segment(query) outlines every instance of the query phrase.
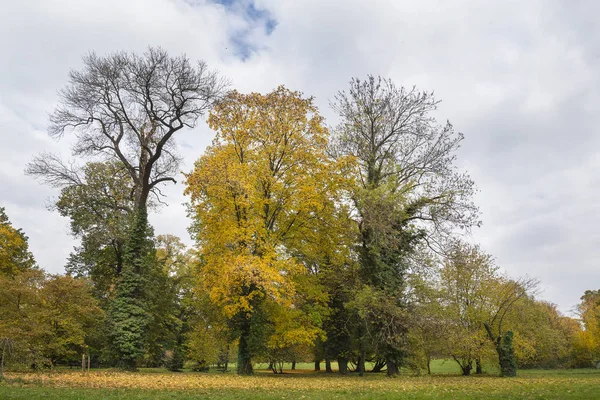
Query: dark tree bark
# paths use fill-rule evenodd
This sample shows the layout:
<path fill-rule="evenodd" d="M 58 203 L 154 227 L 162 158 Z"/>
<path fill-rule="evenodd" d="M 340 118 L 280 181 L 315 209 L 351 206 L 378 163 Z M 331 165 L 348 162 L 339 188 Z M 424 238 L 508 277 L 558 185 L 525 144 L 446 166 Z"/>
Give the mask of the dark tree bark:
<path fill-rule="evenodd" d="M 331 365 L 331 361 L 328 359 L 326 359 L 325 362 L 326 369 L 325 372 L 328 373 L 332 373 L 333 371 Z"/>
<path fill-rule="evenodd" d="M 339 357 L 338 360 L 338 372 L 341 374 L 347 374 L 348 372 L 348 360 L 347 358 Z"/>
<path fill-rule="evenodd" d="M 462 375 L 465 376 L 470 376 L 472 368 L 472 364 L 468 364 L 464 366 L 461 366 L 462 371 Z"/>
<path fill-rule="evenodd" d="M 319 371 L 321 370 L 320 365 L 320 360 L 315 360 L 314 363 L 314 371 Z"/>
<path fill-rule="evenodd" d="M 427 369 L 428 375 L 431 375 L 431 356 L 428 354 L 426 357 Z"/>
<path fill-rule="evenodd" d="M 372 372 L 376 373 L 381 372 L 386 365 L 386 364 L 385 360 L 377 359 L 371 371 Z"/>
<path fill-rule="evenodd" d="M 365 362 L 364 355 L 361 354 L 359 357 L 357 364 L 357 370 L 359 374 L 359 376 L 363 377 L 365 370 Z"/>
<path fill-rule="evenodd" d="M 481 358 L 478 357 L 476 360 L 476 374 L 479 375 L 483 374 L 482 364 L 481 362 Z"/>
<path fill-rule="evenodd" d="M 517 374 L 517 366 L 513 344 L 513 331 L 507 331 L 500 335 L 495 336 L 489 324 L 484 322 L 484 325 L 490 339 L 494 343 L 496 351 L 499 357 L 500 371 L 501 376 L 508 377 L 515 377 Z"/>
<path fill-rule="evenodd" d="M 387 376 L 390 377 L 394 377 L 399 375 L 399 367 L 396 361 L 397 360 L 390 359 L 386 360 L 387 370 Z"/>
<path fill-rule="evenodd" d="M 273 361 L 269 361 L 268 369 L 272 371 L 275 374 L 277 374 L 277 370 L 276 363 Z"/>
<path fill-rule="evenodd" d="M 249 343 L 251 332 L 251 326 L 249 318 L 245 317 L 240 325 L 240 333 L 238 349 L 238 356 L 237 373 L 240 375 L 253 375 L 252 358 Z"/>
<path fill-rule="evenodd" d="M 453 355 L 452 357 L 459 366 L 461 370 L 462 375 L 465 376 L 469 376 L 471 373 L 473 367 L 473 363 L 471 359 L 463 360 L 465 359 L 462 360 Z"/>
<path fill-rule="evenodd" d="M 295 370 L 296 368 L 296 361 L 292 361 L 291 366 L 291 370 Z"/>

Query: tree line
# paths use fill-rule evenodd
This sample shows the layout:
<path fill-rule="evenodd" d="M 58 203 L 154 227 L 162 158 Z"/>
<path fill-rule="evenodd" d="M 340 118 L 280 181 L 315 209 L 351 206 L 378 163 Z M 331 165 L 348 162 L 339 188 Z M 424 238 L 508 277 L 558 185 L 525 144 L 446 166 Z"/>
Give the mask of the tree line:
<path fill-rule="evenodd" d="M 329 104 L 340 122 L 330 128 L 310 97 L 281 86 L 266 94 L 239 92 L 203 62 L 192 64 L 186 56 L 171 57 L 163 49 L 151 48 L 143 55 L 121 52 L 105 56 L 87 55 L 81 70 L 69 72 L 69 83 L 60 93 L 60 104 L 50 116 L 49 135 L 74 137 L 73 160 L 66 161 L 53 154 L 41 154 L 29 163 L 25 172 L 60 190 L 51 208 L 70 220 L 71 233 L 81 241 L 68 258 L 65 276 L 48 275 L 38 268 L 27 248 L 27 237 L 2 214 L 0 260 L 0 335 L 3 363 L 37 368 L 75 362 L 86 353 L 96 366 L 112 366 L 132 370 L 142 366 L 164 366 L 177 372 L 189 361 L 198 371 L 214 366 L 225 371 L 235 362 L 238 374 L 252 374 L 254 362 L 267 362 L 274 373 L 282 373 L 284 362 L 310 361 L 330 372 L 334 360 L 340 373 L 382 371 L 393 377 L 403 370 L 427 371 L 433 358 L 451 358 L 466 375 L 483 372 L 483 365 L 499 365 L 502 376 L 515 376 L 518 364 L 523 367 L 568 367 L 593 365 L 600 357 L 600 296 L 593 290 L 582 296 L 580 321 L 560 314 L 554 305 L 535 299 L 538 282 L 528 277 L 513 279 L 502 273 L 491 256 L 463 238 L 481 222 L 473 197 L 477 187 L 466 172 L 456 166 L 457 151 L 464 137 L 448 122 L 442 125 L 433 117 L 439 103 L 432 93 L 396 86 L 391 80 L 373 76 L 352 79 L 348 89 L 340 91 Z M 216 137 L 185 177 L 190 232 L 196 244 L 190 250 L 174 235 L 155 235 L 147 215 L 164 207 L 161 185 L 175 181 L 181 161 L 174 137 L 205 117 Z"/>

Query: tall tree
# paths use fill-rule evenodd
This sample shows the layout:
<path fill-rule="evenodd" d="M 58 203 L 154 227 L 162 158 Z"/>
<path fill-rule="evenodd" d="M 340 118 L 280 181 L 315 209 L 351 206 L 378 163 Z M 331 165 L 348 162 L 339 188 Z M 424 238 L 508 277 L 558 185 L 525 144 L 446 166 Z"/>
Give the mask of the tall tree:
<path fill-rule="evenodd" d="M 331 161 L 326 153 L 328 136 L 323 121 L 312 101 L 282 87 L 266 95 L 255 93 L 246 95 L 234 92 L 216 106 L 209 117 L 209 125 L 218 132 L 215 142 L 197 162 L 194 171 L 189 175 L 187 192 L 191 197 L 191 214 L 195 221 L 194 230 L 203 262 L 201 269 L 201 282 L 210 293 L 212 301 L 222 306 L 238 338 L 238 374 L 252 374 L 252 358 L 273 333 L 269 323 L 294 322 L 286 316 L 293 313 L 296 321 L 306 321 L 300 326 L 288 325 L 296 343 L 312 341 L 319 332 L 318 326 L 298 312 L 298 279 L 307 274 L 307 266 L 298 254 L 316 246 L 328 228 L 331 233 L 336 223 L 332 220 L 339 198 L 339 183 L 343 178 L 339 166 Z"/>
<path fill-rule="evenodd" d="M 148 319 L 144 298 L 148 293 L 147 273 L 153 263 L 153 245 L 149 237 L 151 231 L 148 225 L 147 206 L 150 195 L 160 196 L 159 185 L 164 182 L 174 182 L 180 161 L 173 138 L 176 133 L 186 127 L 191 128 L 222 94 L 226 84 L 215 73 L 208 70 L 205 62 L 199 62 L 195 68 L 186 56 L 170 57 L 163 49 L 151 48 L 143 55 L 121 52 L 102 57 L 92 53 L 83 58 L 83 70 L 69 72 L 70 84 L 61 91 L 61 104 L 50 116 L 49 135 L 60 138 L 67 133 L 74 133 L 76 138 L 72 151 L 74 156 L 91 157 L 97 160 L 118 162 L 126 171 L 133 183 L 134 217 L 127 241 L 121 277 L 117 285 L 116 296 L 111 305 L 110 319 L 116 354 L 126 368 L 135 370 L 137 360 L 143 351 Z M 27 172 L 53 185 L 60 184 L 70 172 L 55 156 L 41 155 L 28 165 Z"/>
<path fill-rule="evenodd" d="M 463 136 L 455 132 L 450 123 L 440 127 L 432 115 L 438 104 L 431 93 L 397 87 L 389 80 L 370 76 L 365 80 L 351 79 L 349 92 L 339 92 L 331 105 L 342 120 L 336 130 L 333 150 L 335 154 L 352 156 L 357 159 L 359 167 L 355 176 L 357 184 L 352 197 L 356 211 L 359 234 L 357 248 L 362 282 L 386 296 L 388 305 L 383 311 L 390 313 L 381 321 L 396 321 L 392 336 L 396 338 L 406 336 L 407 326 L 396 319 L 407 306 L 404 295 L 406 275 L 410 265 L 410 257 L 416 245 L 424 240 L 433 247 L 456 228 L 467 228 L 477 223 L 478 211 L 471 201 L 475 186 L 466 173 L 459 173 L 454 165 L 456 153 Z M 396 375 L 403 360 L 403 340 L 397 339 L 391 342 L 380 343 L 381 355 L 386 359 L 388 375 Z M 389 329 L 390 325 L 381 325 L 378 329 Z"/>

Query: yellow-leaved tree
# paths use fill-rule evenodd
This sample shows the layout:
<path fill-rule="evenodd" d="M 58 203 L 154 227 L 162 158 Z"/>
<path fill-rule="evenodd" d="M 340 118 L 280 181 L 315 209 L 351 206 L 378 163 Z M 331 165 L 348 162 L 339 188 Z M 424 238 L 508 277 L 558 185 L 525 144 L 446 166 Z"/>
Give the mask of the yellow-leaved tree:
<path fill-rule="evenodd" d="M 334 249 L 343 230 L 340 215 L 344 215 L 342 190 L 346 182 L 344 168 L 351 164 L 348 160 L 332 160 L 327 154 L 328 132 L 312 100 L 281 86 L 267 94 L 232 92 L 212 110 L 208 121 L 210 127 L 218 133 L 214 142 L 196 163 L 193 172 L 187 176 L 187 193 L 191 198 L 190 213 L 194 220 L 193 227 L 202 261 L 199 280 L 199 290 L 208 291 L 212 302 L 222 308 L 238 342 L 238 374 L 252 374 L 252 357 L 268 351 L 268 346 L 285 346 L 309 344 L 321 334 L 319 310 L 325 308 L 328 296 L 321 290 L 305 289 L 306 282 L 318 282 L 307 278 L 310 274 L 310 261 L 319 258 L 313 252 L 326 252 L 328 258 L 337 257 L 344 250 Z"/>

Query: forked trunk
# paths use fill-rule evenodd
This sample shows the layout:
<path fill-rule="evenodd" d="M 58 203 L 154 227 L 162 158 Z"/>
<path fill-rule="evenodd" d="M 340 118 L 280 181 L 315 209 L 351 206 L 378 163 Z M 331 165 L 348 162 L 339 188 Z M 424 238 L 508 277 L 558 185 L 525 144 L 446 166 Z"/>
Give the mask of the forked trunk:
<path fill-rule="evenodd" d="M 383 360 L 377 360 L 372 369 L 371 372 L 375 372 L 376 373 L 381 372 L 384 367 L 386 366 L 386 362 Z"/>

